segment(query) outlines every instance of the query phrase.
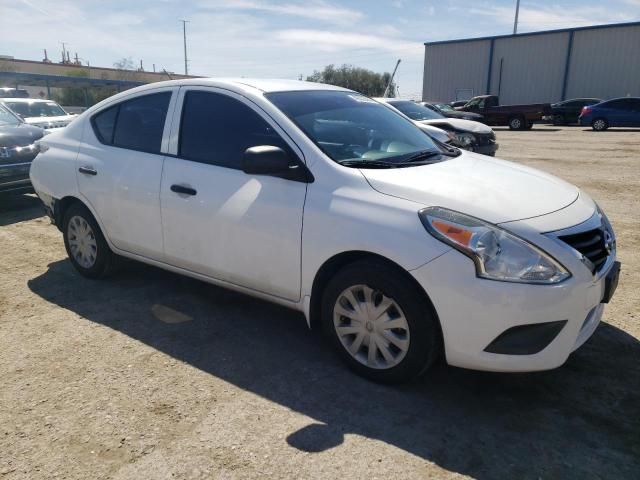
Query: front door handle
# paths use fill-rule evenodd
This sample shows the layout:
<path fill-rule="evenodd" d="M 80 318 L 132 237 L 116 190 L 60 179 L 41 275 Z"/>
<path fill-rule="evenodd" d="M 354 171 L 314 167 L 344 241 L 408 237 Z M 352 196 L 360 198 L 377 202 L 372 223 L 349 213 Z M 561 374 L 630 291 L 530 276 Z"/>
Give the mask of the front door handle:
<path fill-rule="evenodd" d="M 96 176 L 98 172 L 97 171 L 97 170 L 92 167 L 88 166 L 82 166 L 78 168 L 79 172 L 84 174 Z"/>
<path fill-rule="evenodd" d="M 173 192 L 187 195 L 194 196 L 198 193 L 195 189 L 181 185 L 173 184 L 170 188 Z"/>

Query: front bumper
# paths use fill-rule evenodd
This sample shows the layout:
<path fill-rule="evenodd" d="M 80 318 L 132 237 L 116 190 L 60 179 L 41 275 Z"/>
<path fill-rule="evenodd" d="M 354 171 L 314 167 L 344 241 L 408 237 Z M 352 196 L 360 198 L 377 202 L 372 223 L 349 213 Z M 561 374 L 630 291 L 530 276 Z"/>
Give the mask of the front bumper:
<path fill-rule="evenodd" d="M 474 145 L 470 148 L 468 148 L 472 151 L 483 155 L 494 156 L 497 151 L 499 147 L 497 143 L 493 143 L 491 144 L 479 146 L 480 145 Z"/>
<path fill-rule="evenodd" d="M 478 370 L 505 372 L 521 372 L 547 370 L 561 366 L 573 351 L 579 347 L 592 335 L 600 321 L 604 308 L 603 299 L 606 273 L 596 280 L 590 280 L 574 276 L 556 285 L 535 285 L 494 281 L 477 278 L 472 260 L 453 249 L 433 261 L 411 272 L 415 279 L 421 284 L 432 300 L 441 324 L 447 363 L 454 366 Z M 487 348 L 502 334 L 513 327 L 538 324 L 549 322 L 563 322 L 562 328 L 542 350 L 532 354 L 505 354 L 488 352 Z"/>

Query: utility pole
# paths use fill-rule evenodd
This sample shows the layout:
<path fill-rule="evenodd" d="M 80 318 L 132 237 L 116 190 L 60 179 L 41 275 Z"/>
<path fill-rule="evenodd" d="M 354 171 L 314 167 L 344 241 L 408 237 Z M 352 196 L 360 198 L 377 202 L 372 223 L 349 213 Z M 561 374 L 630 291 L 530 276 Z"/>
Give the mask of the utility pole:
<path fill-rule="evenodd" d="M 514 22 L 513 35 L 516 35 L 517 33 L 518 19 L 519 14 L 520 0 L 516 0 L 516 4 L 515 17 Z"/>
<path fill-rule="evenodd" d="M 388 94 L 397 70 L 399 65 L 402 59 L 398 59 L 392 74 L 387 85 L 382 98 L 386 98 Z"/>
<path fill-rule="evenodd" d="M 188 76 L 188 64 L 187 53 L 186 32 L 186 26 L 187 20 L 180 20 L 183 24 L 183 33 L 184 55 L 184 74 Z"/>

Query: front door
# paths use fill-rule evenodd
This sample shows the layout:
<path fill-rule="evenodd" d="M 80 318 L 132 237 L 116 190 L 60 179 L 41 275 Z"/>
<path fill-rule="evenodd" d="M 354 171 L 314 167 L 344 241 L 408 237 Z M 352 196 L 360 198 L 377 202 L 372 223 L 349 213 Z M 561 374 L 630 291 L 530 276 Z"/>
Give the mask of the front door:
<path fill-rule="evenodd" d="M 175 118 L 181 118 L 176 156 L 166 157 L 161 185 L 161 204 L 165 257 L 169 264 L 258 291 L 291 300 L 299 300 L 300 294 L 301 233 L 306 184 L 275 177 L 245 174 L 241 169 L 242 155 L 247 148 L 260 145 L 279 146 L 292 155 L 302 155 L 297 147 L 284 141 L 281 130 L 257 107 L 241 96 L 212 88 L 184 88 L 180 90 Z"/>

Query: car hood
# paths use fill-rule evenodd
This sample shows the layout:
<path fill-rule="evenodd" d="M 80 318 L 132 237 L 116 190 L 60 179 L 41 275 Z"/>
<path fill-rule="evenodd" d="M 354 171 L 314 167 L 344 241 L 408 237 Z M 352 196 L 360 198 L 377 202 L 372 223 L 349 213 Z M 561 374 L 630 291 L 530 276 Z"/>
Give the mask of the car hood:
<path fill-rule="evenodd" d="M 447 129 L 447 125 L 449 125 L 449 129 L 453 128 L 457 130 L 476 133 L 491 133 L 492 129 L 486 125 L 476 121 L 453 118 L 445 118 L 443 119 L 424 120 L 419 123 L 435 126 L 439 128 Z"/>
<path fill-rule="evenodd" d="M 25 120 L 28 124 L 38 125 L 41 124 L 63 124 L 61 123 L 68 124 L 77 116 L 73 115 L 61 115 L 63 116 L 39 117 L 26 117 Z"/>
<path fill-rule="evenodd" d="M 32 144 L 44 135 L 44 130 L 35 126 L 24 124 L 13 126 L 0 126 L 0 147 L 26 146 Z"/>
<path fill-rule="evenodd" d="M 439 206 L 468 214 L 492 223 L 501 223 L 540 216 L 562 209 L 574 202 L 579 196 L 578 188 L 558 178 L 540 171 L 502 160 L 494 159 L 469 152 L 463 152 L 460 156 L 453 159 L 429 165 L 404 168 L 384 169 L 362 169 L 361 171 L 371 186 L 380 193 L 412 201 L 427 206 Z"/>

